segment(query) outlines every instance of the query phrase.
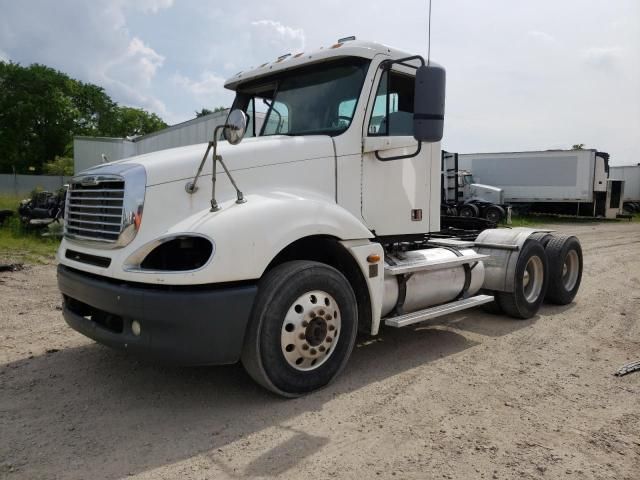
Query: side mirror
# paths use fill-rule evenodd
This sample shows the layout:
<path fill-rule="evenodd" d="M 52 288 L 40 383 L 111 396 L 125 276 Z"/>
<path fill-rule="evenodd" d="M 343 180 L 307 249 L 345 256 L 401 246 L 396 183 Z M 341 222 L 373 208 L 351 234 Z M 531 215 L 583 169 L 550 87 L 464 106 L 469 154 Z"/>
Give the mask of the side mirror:
<path fill-rule="evenodd" d="M 414 138 L 420 142 L 437 142 L 441 140 L 443 136 L 445 96 L 446 74 L 443 67 L 436 65 L 423 65 L 417 69 L 415 80 L 414 113 Z"/>
<path fill-rule="evenodd" d="M 231 111 L 224 126 L 224 138 L 232 145 L 236 145 L 241 142 L 246 132 L 247 124 L 247 116 L 242 110 L 236 109 Z"/>

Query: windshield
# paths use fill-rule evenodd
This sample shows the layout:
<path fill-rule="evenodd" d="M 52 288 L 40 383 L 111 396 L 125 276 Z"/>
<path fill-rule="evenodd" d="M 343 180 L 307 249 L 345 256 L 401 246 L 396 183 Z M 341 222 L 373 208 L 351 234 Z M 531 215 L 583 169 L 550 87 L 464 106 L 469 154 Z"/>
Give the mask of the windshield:
<path fill-rule="evenodd" d="M 464 175 L 464 180 L 463 180 L 465 185 L 470 185 L 474 183 L 474 180 L 472 175 L 471 174 L 468 174 Z"/>
<path fill-rule="evenodd" d="M 279 135 L 301 135 L 324 134 L 335 136 L 345 131 L 350 125 L 353 118 L 369 63 L 369 60 L 352 57 L 297 69 L 239 87 L 233 107 L 242 109 L 249 116 L 248 135 L 258 136 Z"/>

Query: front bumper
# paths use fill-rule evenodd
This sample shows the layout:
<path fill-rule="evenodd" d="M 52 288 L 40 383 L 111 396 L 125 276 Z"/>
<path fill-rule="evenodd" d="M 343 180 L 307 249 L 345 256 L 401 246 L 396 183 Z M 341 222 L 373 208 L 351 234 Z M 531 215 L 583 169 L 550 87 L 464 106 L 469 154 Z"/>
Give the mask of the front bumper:
<path fill-rule="evenodd" d="M 64 298 L 63 313 L 66 322 L 74 329 L 97 342 L 119 349 L 126 350 L 157 361 L 182 365 L 205 365 L 234 363 L 239 360 L 245 333 L 257 289 L 256 285 L 210 288 L 204 288 L 200 286 L 170 288 L 118 282 L 83 273 L 61 265 L 58 268 L 58 286 Z M 134 335 L 131 324 L 136 320 L 140 326 L 140 335 Z"/>

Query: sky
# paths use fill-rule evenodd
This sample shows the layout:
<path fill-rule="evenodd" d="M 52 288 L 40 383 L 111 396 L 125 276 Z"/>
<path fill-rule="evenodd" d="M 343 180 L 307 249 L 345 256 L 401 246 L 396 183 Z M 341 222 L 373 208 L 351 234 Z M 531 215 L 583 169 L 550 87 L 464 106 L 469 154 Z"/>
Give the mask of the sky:
<path fill-rule="evenodd" d="M 234 95 L 223 88 L 224 80 L 237 72 L 273 60 L 284 53 L 311 50 L 334 43 L 338 38 L 351 35 L 427 55 L 427 0 L 351 0 L 326 0 L 318 2 L 284 0 L 229 2 L 207 0 L 0 0 L 0 58 L 27 65 L 36 62 L 53 67 L 81 80 L 101 85 L 118 103 L 152 110 L 171 125 L 194 117 L 195 110 L 230 105 Z M 448 70 L 444 148 L 461 153 L 569 148 L 577 143 L 611 153 L 611 164 L 640 163 L 640 0 L 432 0 L 431 56 Z"/>

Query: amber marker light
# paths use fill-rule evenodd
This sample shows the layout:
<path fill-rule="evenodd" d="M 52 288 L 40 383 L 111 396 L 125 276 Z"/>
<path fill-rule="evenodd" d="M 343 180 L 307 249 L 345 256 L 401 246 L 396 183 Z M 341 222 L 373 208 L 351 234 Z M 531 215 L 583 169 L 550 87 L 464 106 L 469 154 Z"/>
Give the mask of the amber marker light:
<path fill-rule="evenodd" d="M 367 257 L 367 261 L 370 263 L 377 263 L 381 260 L 381 256 L 378 254 L 371 254 Z"/>

